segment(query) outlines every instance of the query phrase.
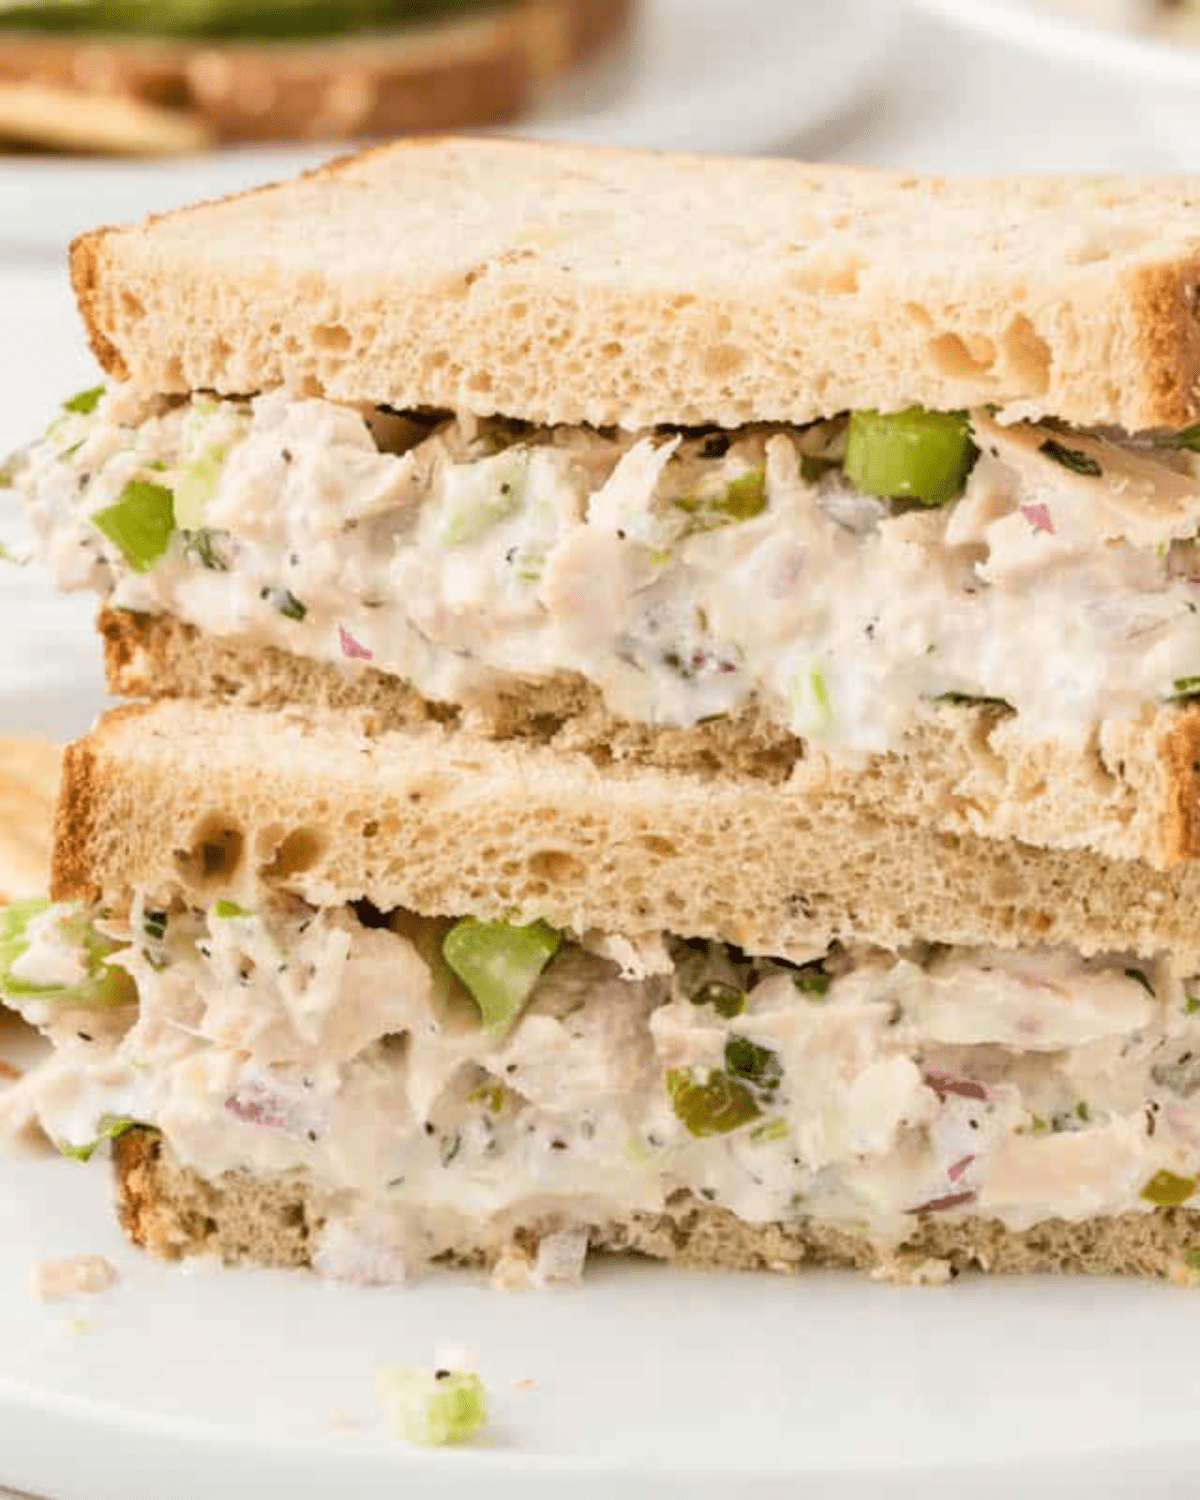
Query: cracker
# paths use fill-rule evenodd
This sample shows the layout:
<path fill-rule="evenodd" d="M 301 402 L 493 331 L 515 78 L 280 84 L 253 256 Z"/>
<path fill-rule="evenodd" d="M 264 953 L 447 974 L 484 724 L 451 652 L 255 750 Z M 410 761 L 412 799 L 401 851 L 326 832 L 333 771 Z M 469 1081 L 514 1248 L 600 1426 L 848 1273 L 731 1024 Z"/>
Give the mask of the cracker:
<path fill-rule="evenodd" d="M 61 753 L 60 747 L 41 741 L 0 738 L 0 901 L 45 893 L 48 881 L 53 826 Z"/>
<path fill-rule="evenodd" d="M 176 109 L 167 109 L 123 95 L 100 94 L 38 83 L 0 83 L 0 142 L 50 151 L 145 156 L 165 156 L 201 151 L 214 144 L 210 133 L 196 117 Z"/>

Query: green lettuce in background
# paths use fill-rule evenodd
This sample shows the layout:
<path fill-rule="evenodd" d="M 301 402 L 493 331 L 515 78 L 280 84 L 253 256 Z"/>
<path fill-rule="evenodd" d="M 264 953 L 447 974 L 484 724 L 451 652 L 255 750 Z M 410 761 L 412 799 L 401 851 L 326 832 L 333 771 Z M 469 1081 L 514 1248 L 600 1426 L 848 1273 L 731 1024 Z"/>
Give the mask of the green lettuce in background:
<path fill-rule="evenodd" d="M 216 40 L 305 38 L 426 20 L 478 8 L 487 0 L 155 0 L 19 0 L 14 4 L 0 6 L 0 27 L 65 33 L 80 32 L 126 36 L 200 38 Z"/>

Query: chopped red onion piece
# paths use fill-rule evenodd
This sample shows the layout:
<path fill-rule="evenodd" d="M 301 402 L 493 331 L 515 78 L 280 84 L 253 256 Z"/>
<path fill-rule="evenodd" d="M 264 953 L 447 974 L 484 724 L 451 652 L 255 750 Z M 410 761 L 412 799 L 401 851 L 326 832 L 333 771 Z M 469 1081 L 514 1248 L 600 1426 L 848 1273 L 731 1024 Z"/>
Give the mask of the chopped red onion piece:
<path fill-rule="evenodd" d="M 938 1198 L 933 1199 L 906 1211 L 911 1215 L 945 1211 L 967 1204 L 974 1201 L 977 1195 L 974 1190 L 966 1190 Z"/>
<path fill-rule="evenodd" d="M 951 1165 L 948 1169 L 947 1176 L 951 1182 L 957 1182 L 963 1174 L 975 1159 L 975 1155 L 968 1155 Z"/>
<path fill-rule="evenodd" d="M 954 1095 L 987 1103 L 989 1096 L 984 1084 L 975 1080 L 959 1079 L 947 1075 L 931 1072 L 924 1075 L 924 1083 L 936 1092 L 941 1099 L 949 1095 Z"/>
<path fill-rule="evenodd" d="M 249 1083 L 225 1099 L 224 1108 L 243 1123 L 268 1128 L 277 1129 L 293 1137 L 300 1138 L 308 1135 L 315 1140 L 315 1133 L 312 1129 L 312 1111 L 305 1110 L 302 1106 L 260 1084 Z"/>
<path fill-rule="evenodd" d="M 339 635 L 342 652 L 348 659 L 369 661 L 373 659 L 374 653 L 359 643 L 344 626 L 339 626 Z"/>
<path fill-rule="evenodd" d="M 1034 534 L 1043 533 L 1051 535 L 1055 535 L 1055 529 L 1048 506 L 1044 503 L 1020 505 L 1019 509 L 1021 514 L 1028 522 Z"/>

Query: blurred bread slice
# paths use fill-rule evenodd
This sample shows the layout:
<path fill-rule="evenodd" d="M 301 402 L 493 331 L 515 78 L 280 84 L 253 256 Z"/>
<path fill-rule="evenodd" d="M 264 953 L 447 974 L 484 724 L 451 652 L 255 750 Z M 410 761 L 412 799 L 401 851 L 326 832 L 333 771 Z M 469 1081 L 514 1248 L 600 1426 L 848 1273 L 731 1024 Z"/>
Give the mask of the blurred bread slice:
<path fill-rule="evenodd" d="M 0 902 L 44 893 L 48 884 L 53 823 L 61 756 L 60 747 L 42 741 L 0 738 Z"/>
<path fill-rule="evenodd" d="M 508 122 L 522 115 L 557 75 L 618 39 L 633 18 L 637 0 L 498 0 L 477 14 L 385 32 L 294 42 L 205 43 L 7 32 L 0 48 L 0 88 L 36 85 L 45 95 L 31 94 L 17 125 L 0 112 L 0 139 L 61 149 L 139 153 L 193 150 L 207 142 L 270 142 L 379 137 Z M 84 104 L 96 111 L 94 117 L 76 113 Z M 164 144 L 174 128 L 178 144 Z M 18 102 L 12 103 L 11 118 L 18 121 Z"/>

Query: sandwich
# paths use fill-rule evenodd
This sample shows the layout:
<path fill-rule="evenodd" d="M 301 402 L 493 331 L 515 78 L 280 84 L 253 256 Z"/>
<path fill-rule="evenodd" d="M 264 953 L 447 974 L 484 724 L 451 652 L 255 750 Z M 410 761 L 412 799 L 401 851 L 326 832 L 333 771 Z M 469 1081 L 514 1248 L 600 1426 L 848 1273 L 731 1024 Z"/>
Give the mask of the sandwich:
<path fill-rule="evenodd" d="M 206 145 L 356 138 L 508 122 L 527 111 L 565 71 L 614 45 L 633 22 L 633 0 L 257 0 L 180 0 L 152 5 L 128 0 L 10 0 L 0 6 L 0 140 L 65 149 L 143 154 L 194 151 Z"/>
<path fill-rule="evenodd" d="M 848 1265 L 935 1281 L 964 1268 L 1200 1274 L 1200 867 L 1197 863 L 1200 335 L 1195 325 L 1200 189 L 1186 181 L 1032 179 L 949 182 L 835 168 L 470 141 L 427 141 L 381 149 L 281 187 L 77 241 L 71 275 L 106 385 L 70 398 L 46 435 L 7 466 L 55 583 L 97 590 L 111 690 L 132 700 L 66 753 L 50 895 L 0 915 L 0 993 L 55 1043 L 53 1057 L 3 1097 L 9 1125 L 37 1124 L 71 1155 L 112 1149 L 125 1228 L 154 1253 L 314 1266 L 328 1276 L 394 1282 L 435 1261 L 478 1263 L 552 1280 L 578 1273 L 590 1248 L 712 1266 Z"/>

